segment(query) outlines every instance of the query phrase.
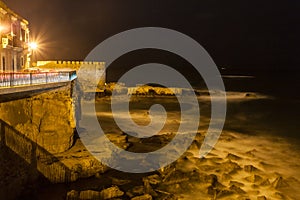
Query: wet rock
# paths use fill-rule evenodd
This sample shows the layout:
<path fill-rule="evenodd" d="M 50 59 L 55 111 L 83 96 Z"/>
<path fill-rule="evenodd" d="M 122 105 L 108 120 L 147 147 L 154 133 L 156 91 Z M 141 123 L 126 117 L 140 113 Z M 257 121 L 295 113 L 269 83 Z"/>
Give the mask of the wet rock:
<path fill-rule="evenodd" d="M 212 165 L 203 165 L 199 166 L 199 169 L 206 172 L 213 171 L 217 168 L 216 167 Z"/>
<path fill-rule="evenodd" d="M 162 197 L 157 199 L 161 200 L 178 200 L 179 199 L 176 195 L 172 194 L 165 194 L 167 195 L 162 195 Z"/>
<path fill-rule="evenodd" d="M 101 198 L 101 192 L 97 191 L 89 190 L 85 190 L 87 191 L 81 191 L 79 197 L 79 199 L 90 200 L 100 200 Z"/>
<path fill-rule="evenodd" d="M 212 196 L 216 196 L 217 192 L 217 191 L 213 186 L 209 186 L 207 189 L 207 194 Z"/>
<path fill-rule="evenodd" d="M 107 133 L 105 134 L 108 139 L 113 143 L 122 148 L 126 150 L 130 145 L 130 143 L 128 143 L 128 136 L 126 134 L 122 133 L 123 134 L 117 133 Z"/>
<path fill-rule="evenodd" d="M 237 181 L 230 181 L 229 186 L 234 186 L 232 185 L 239 187 L 243 187 L 244 185 L 244 184 Z"/>
<path fill-rule="evenodd" d="M 190 151 L 199 151 L 201 146 L 201 143 L 196 140 L 194 140 L 188 149 Z"/>
<path fill-rule="evenodd" d="M 258 195 L 257 200 L 266 200 L 268 199 L 264 196 L 259 196 Z"/>
<path fill-rule="evenodd" d="M 159 175 L 155 174 L 154 175 L 148 176 L 143 178 L 144 183 L 146 181 L 147 181 L 152 185 L 157 185 L 161 183 L 162 181 L 161 177 Z"/>
<path fill-rule="evenodd" d="M 210 152 L 209 152 L 206 157 L 206 158 L 209 157 L 213 156 L 217 156 L 217 155 Z"/>
<path fill-rule="evenodd" d="M 180 171 L 171 171 L 170 173 L 165 176 L 163 180 L 163 184 L 168 185 L 179 183 L 184 181 L 188 181 L 189 179 L 189 177 L 184 173 Z"/>
<path fill-rule="evenodd" d="M 232 180 L 232 176 L 226 173 L 223 173 L 221 177 L 221 180 L 224 181 Z"/>
<path fill-rule="evenodd" d="M 145 179 L 144 181 L 143 179 L 145 191 L 146 194 L 149 194 L 155 197 L 158 196 L 156 192 L 154 191 L 149 182 L 149 180 Z"/>
<path fill-rule="evenodd" d="M 79 199 L 88 200 L 95 200 L 110 199 L 119 197 L 123 196 L 124 192 L 120 190 L 117 186 L 113 186 L 113 187 L 108 188 L 101 191 L 88 190 L 82 191 L 80 192 Z"/>
<path fill-rule="evenodd" d="M 220 167 L 222 168 L 225 173 L 232 174 L 237 173 L 240 169 L 241 171 L 241 167 L 236 163 L 229 160 L 229 161 L 222 163 Z"/>
<path fill-rule="evenodd" d="M 152 200 L 152 196 L 148 194 L 146 194 L 145 195 L 137 196 L 130 199 L 132 200 Z"/>
<path fill-rule="evenodd" d="M 225 190 L 227 189 L 222 190 L 215 188 L 214 189 L 211 185 L 209 188 L 208 186 L 207 193 L 209 195 L 210 195 L 214 198 L 223 198 L 227 196 L 230 196 L 231 195 L 235 193 L 229 190 Z"/>
<path fill-rule="evenodd" d="M 124 194 L 124 192 L 120 190 L 117 186 L 113 186 L 113 187 L 108 188 L 101 191 L 101 195 L 102 199 L 109 199 L 123 196 Z"/>
<path fill-rule="evenodd" d="M 203 183 L 207 183 L 213 185 L 211 186 L 216 187 L 218 182 L 218 179 L 216 175 L 215 174 L 212 174 L 208 175 L 204 175 L 200 176 L 203 177 L 202 180 Z"/>
<path fill-rule="evenodd" d="M 212 158 L 208 158 L 207 160 L 212 163 L 217 164 L 218 164 L 224 161 L 223 158 L 217 157 L 210 157 Z"/>
<path fill-rule="evenodd" d="M 259 189 L 260 187 L 260 186 L 256 184 L 253 184 L 252 183 L 251 188 L 255 189 Z"/>
<path fill-rule="evenodd" d="M 258 163 L 260 164 L 259 165 L 264 168 L 267 168 L 274 167 L 274 165 L 267 163 L 263 161 L 262 161 Z"/>
<path fill-rule="evenodd" d="M 257 153 L 257 150 L 256 149 L 252 149 L 254 150 L 247 151 L 245 154 L 250 157 L 255 157 L 255 153 Z"/>
<path fill-rule="evenodd" d="M 227 153 L 229 154 L 225 157 L 228 159 L 233 160 L 239 160 L 242 158 L 238 156 L 230 153 Z"/>
<path fill-rule="evenodd" d="M 279 192 L 275 192 L 274 194 L 274 198 L 275 197 L 279 199 L 283 199 L 282 200 L 286 199 L 285 195 Z"/>
<path fill-rule="evenodd" d="M 247 182 L 255 183 L 259 182 L 263 180 L 262 177 L 258 176 L 260 175 L 253 174 L 255 175 L 252 175 L 248 177 L 245 178 L 245 180 L 249 181 Z"/>
<path fill-rule="evenodd" d="M 255 172 L 259 172 L 260 170 L 252 165 L 245 165 L 244 167 L 244 171 L 251 173 Z"/>
<path fill-rule="evenodd" d="M 111 177 L 112 183 L 114 185 L 120 186 L 123 185 L 127 184 L 131 182 L 131 180 L 118 179 L 118 178 Z"/>
<path fill-rule="evenodd" d="M 144 186 L 136 186 L 134 187 L 128 191 L 127 190 L 126 195 L 132 198 L 132 197 L 137 196 L 143 195 L 145 193 L 145 189 Z"/>
<path fill-rule="evenodd" d="M 79 197 L 79 192 L 74 190 L 72 190 L 67 193 L 67 198 L 65 199 L 70 200 L 77 200 Z"/>
<path fill-rule="evenodd" d="M 290 185 L 281 177 L 277 177 L 274 181 L 275 182 L 271 182 L 273 183 L 271 184 L 273 188 L 277 189 L 287 187 Z"/>
<path fill-rule="evenodd" d="M 229 134 L 223 134 L 225 135 L 221 135 L 220 140 L 228 142 L 230 142 L 236 139 L 238 139 L 234 136 Z"/>
<path fill-rule="evenodd" d="M 217 193 L 216 197 L 219 198 L 223 198 L 231 195 L 234 193 L 232 191 L 228 190 L 224 189 L 226 190 L 220 190 L 218 191 L 217 189 Z"/>
<path fill-rule="evenodd" d="M 180 159 L 176 162 L 176 170 L 180 171 L 184 173 L 187 173 L 197 170 L 198 168 L 195 163 L 191 160 L 191 157 L 184 157 Z"/>
<path fill-rule="evenodd" d="M 192 159 L 195 158 L 193 153 L 189 151 L 187 151 L 181 156 L 188 158 L 188 159 Z M 199 159 L 198 157 L 197 159 Z"/>
<path fill-rule="evenodd" d="M 251 200 L 249 197 L 245 196 L 240 196 L 236 199 L 241 200 Z"/>
<path fill-rule="evenodd" d="M 270 179 L 265 179 L 265 181 L 264 179 L 260 185 L 261 186 L 269 186 L 271 184 L 269 180 Z"/>
<path fill-rule="evenodd" d="M 238 194 L 246 194 L 246 192 L 239 187 L 235 185 L 232 185 L 232 187 L 231 185 L 229 189 L 234 192 Z"/>
<path fill-rule="evenodd" d="M 220 197 L 220 198 L 231 194 L 234 192 L 227 190 L 225 186 L 218 182 L 217 176 L 213 174 L 212 174 L 205 177 L 205 183 L 209 183 L 210 185 L 207 189 L 207 194 L 211 195 L 215 197 Z"/>

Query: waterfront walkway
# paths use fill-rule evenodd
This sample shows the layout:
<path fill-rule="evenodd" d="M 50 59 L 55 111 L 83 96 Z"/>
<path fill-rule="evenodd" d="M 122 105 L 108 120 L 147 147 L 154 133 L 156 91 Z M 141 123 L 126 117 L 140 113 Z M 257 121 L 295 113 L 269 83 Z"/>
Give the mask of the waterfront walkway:
<path fill-rule="evenodd" d="M 22 97 L 26 97 L 35 93 L 49 90 L 64 86 L 70 82 L 77 78 L 76 71 L 62 71 L 58 72 L 19 72 L 9 73 L 5 72 L 0 74 L 0 102 L 14 99 L 18 99 Z"/>

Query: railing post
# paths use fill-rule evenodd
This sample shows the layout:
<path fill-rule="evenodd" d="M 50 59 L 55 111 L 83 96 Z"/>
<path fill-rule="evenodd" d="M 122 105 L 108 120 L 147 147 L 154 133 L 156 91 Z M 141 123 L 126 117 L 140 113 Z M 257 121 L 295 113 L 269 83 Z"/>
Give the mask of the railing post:
<path fill-rule="evenodd" d="M 10 77 L 9 75 L 10 79 L 9 77 L 10 81 L 8 82 L 10 82 L 10 86 L 13 86 L 12 81 L 12 73 L 9 73 Z"/>
<path fill-rule="evenodd" d="M 32 73 L 30 73 L 30 85 L 32 85 Z"/>

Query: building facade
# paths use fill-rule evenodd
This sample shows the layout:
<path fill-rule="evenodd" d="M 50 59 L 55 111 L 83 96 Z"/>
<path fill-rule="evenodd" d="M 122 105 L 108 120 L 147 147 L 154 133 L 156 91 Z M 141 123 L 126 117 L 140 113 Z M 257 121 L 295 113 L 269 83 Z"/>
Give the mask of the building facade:
<path fill-rule="evenodd" d="M 23 18 L 7 7 L 6 4 L 0 1 L 0 38 L 1 36 L 0 43 L 1 43 L 0 48 L 0 71 L 5 72 L 14 72 L 19 71 L 30 66 L 30 61 L 31 51 L 29 47 L 29 32 L 28 21 Z"/>

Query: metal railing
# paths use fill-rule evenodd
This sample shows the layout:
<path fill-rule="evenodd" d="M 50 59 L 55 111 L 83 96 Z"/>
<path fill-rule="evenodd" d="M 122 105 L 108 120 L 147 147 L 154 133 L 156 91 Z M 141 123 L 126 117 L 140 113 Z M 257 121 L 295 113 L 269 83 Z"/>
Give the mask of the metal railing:
<path fill-rule="evenodd" d="M 0 87 L 10 87 L 14 86 L 31 85 L 41 84 L 54 83 L 71 81 L 77 78 L 76 71 L 69 71 L 65 72 L 22 72 L 4 73 L 6 72 L 0 73 Z"/>

